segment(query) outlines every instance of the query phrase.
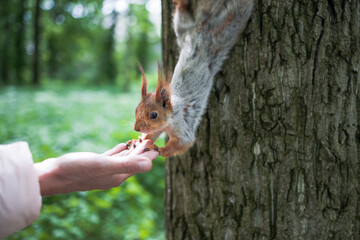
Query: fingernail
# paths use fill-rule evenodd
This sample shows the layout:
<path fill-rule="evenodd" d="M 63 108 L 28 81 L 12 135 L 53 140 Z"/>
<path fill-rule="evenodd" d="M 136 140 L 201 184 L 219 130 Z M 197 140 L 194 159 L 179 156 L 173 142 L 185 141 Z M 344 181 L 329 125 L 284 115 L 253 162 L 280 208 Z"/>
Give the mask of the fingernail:
<path fill-rule="evenodd" d="M 138 166 L 140 171 L 149 171 L 151 169 L 152 165 L 151 161 L 141 160 L 143 161 L 138 161 Z"/>

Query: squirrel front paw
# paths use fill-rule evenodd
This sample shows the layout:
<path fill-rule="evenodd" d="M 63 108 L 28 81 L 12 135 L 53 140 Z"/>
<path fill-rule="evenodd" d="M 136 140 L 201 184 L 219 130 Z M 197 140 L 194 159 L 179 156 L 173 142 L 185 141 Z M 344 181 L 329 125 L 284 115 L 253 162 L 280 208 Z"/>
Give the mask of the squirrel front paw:
<path fill-rule="evenodd" d="M 144 152 L 153 150 L 158 151 L 159 151 L 159 147 L 157 145 L 153 144 L 148 147 L 144 149 Z"/>
<path fill-rule="evenodd" d="M 158 146 L 154 144 L 152 145 L 151 145 L 143 150 L 145 151 L 143 152 L 151 151 L 153 150 L 159 152 L 159 155 L 161 155 L 163 148 L 164 147 L 158 147 Z"/>
<path fill-rule="evenodd" d="M 127 141 L 126 145 L 126 149 L 130 149 L 133 145 L 135 149 L 136 145 L 136 141 L 138 140 L 133 139 L 128 141 Z"/>
<path fill-rule="evenodd" d="M 128 150 L 133 146 L 135 149 L 139 143 L 142 143 L 143 139 L 140 137 L 138 137 L 138 140 L 134 139 L 127 141 L 126 145 L 126 149 L 128 149 Z"/>

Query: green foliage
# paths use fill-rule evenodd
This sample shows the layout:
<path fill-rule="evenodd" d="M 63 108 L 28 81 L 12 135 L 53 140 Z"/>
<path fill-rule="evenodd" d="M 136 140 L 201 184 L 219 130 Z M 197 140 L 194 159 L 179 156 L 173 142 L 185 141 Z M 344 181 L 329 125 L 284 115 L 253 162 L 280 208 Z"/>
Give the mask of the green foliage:
<path fill-rule="evenodd" d="M 7 143 L 22 140 L 28 141 L 35 161 L 41 161 L 45 159 L 58 156 L 68 152 L 83 151 L 103 152 L 119 143 L 139 136 L 133 131 L 134 111 L 140 97 L 139 91 L 127 93 L 121 93 L 117 88 L 107 86 L 89 88 L 46 85 L 38 89 L 10 87 L 0 90 L 0 143 Z M 8 238 L 13 240 L 18 239 L 36 240 L 43 239 L 157 239 L 164 239 L 163 217 L 164 213 L 163 204 L 164 178 L 164 159 L 159 157 L 154 162 L 153 168 L 150 172 L 136 175 L 130 178 L 120 186 L 107 191 L 95 191 L 66 194 L 43 198 L 43 206 L 40 218 L 28 228 Z M 164 140 L 160 139 L 158 145 L 163 145 Z"/>
<path fill-rule="evenodd" d="M 122 86 L 123 90 L 129 90 L 132 81 L 138 78 L 137 62 L 141 61 L 146 72 L 156 71 L 156 60 L 160 59 L 161 54 L 160 47 L 160 36 L 156 33 L 154 24 L 149 18 L 149 13 L 145 5 L 149 0 L 137 1 L 124 0 L 128 7 L 126 11 L 118 11 L 115 6 L 121 1 L 97 0 L 41 0 L 40 19 L 40 39 L 39 44 L 40 56 L 40 78 L 45 79 L 60 79 L 67 82 L 102 84 L 110 84 Z M 34 28 L 35 0 L 0 0 L 0 51 L 0 84 L 6 85 L 13 84 L 23 85 L 30 82 L 33 69 L 34 53 Z M 104 8 L 109 5 L 113 7 L 112 11 L 104 11 Z"/>
<path fill-rule="evenodd" d="M 0 71 L 0 129 L 0 144 L 23 140 L 29 143 L 35 162 L 75 151 L 85 151 L 102 152 L 118 144 L 139 136 L 133 131 L 134 111 L 139 99 L 139 84 L 134 85 L 133 82 L 140 79 L 137 62 L 141 62 L 150 80 L 150 88 L 153 89 L 156 82 L 156 60 L 160 59 L 160 38 L 145 6 L 148 0 L 138 1 L 125 0 L 127 8 L 106 10 L 107 3 L 118 1 L 100 0 L 41 0 L 39 49 L 40 53 L 40 76 L 42 80 L 42 87 L 35 89 L 28 87 L 33 73 L 34 49 L 34 33 L 35 3 L 39 0 L 0 0 Z M 164 239 L 163 219 L 164 159 L 158 158 L 154 162 L 152 171 L 132 177 L 119 187 L 106 191 L 96 191 L 75 193 L 44 198 L 42 213 L 38 221 L 28 228 L 16 234 L 8 239 Z M 22 87 L 1 87 L 14 84 L 26 86 Z M 132 85 L 137 92 L 132 91 Z"/>

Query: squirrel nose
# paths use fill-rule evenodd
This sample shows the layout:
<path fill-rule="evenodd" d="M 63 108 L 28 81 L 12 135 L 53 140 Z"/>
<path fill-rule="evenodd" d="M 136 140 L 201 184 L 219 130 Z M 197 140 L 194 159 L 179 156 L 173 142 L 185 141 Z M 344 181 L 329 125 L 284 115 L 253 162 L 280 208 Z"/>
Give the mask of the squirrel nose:
<path fill-rule="evenodd" d="M 141 132 L 141 129 L 146 127 L 146 123 L 144 122 L 135 122 L 134 126 L 134 130 L 138 132 Z"/>

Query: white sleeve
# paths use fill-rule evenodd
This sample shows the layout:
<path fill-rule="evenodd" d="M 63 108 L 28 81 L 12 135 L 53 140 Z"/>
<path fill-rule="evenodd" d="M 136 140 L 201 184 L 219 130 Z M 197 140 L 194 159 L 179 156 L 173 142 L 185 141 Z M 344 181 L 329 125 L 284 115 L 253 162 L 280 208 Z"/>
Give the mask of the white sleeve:
<path fill-rule="evenodd" d="M 41 199 L 40 188 L 37 174 L 34 165 L 31 153 L 28 144 L 25 142 L 18 142 L 7 145 L 0 145 L 0 238 L 3 238 L 12 234 L 29 225 L 39 217 L 41 206 Z"/>

